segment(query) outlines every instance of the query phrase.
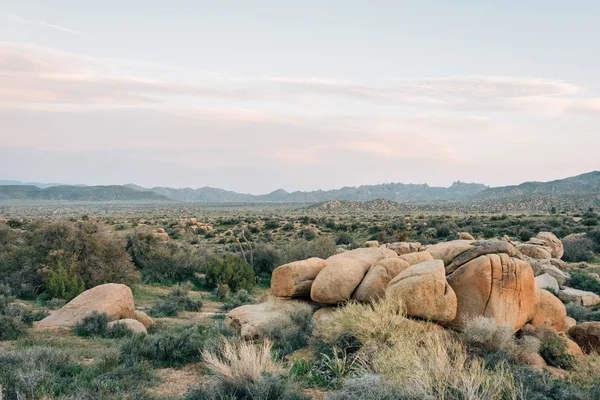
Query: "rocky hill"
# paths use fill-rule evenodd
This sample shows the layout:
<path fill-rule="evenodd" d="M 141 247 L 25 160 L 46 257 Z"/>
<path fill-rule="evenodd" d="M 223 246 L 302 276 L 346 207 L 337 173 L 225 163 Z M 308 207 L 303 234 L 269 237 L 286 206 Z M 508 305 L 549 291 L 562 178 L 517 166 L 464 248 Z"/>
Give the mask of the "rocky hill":
<path fill-rule="evenodd" d="M 89 186 L 85 187 L 77 186 L 54 186 L 42 189 L 36 186 L 28 185 L 5 185 L 0 187 L 0 199 L 35 200 L 99 201 L 171 201 L 167 197 L 153 192 L 136 191 L 136 190 L 122 186 L 115 185 L 109 186 Z"/>
<path fill-rule="evenodd" d="M 320 203 L 307 207 L 307 210 L 312 210 L 330 212 L 362 212 L 366 211 L 373 212 L 400 212 L 405 210 L 401 203 L 383 199 L 376 199 L 378 200 L 364 201 L 338 200 L 332 200 Z"/>

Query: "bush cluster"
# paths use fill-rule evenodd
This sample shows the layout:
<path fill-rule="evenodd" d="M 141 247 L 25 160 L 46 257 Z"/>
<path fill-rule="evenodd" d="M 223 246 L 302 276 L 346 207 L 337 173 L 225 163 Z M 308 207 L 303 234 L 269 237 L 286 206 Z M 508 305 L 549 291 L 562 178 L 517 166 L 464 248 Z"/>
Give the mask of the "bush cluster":
<path fill-rule="evenodd" d="M 234 292 L 240 289 L 244 289 L 249 291 L 254 287 L 256 280 L 254 271 L 250 265 L 241 257 L 233 254 L 227 254 L 221 258 L 213 258 L 208 261 L 205 271 L 205 283 L 211 287 L 216 287 L 223 284 L 227 285 Z"/>
<path fill-rule="evenodd" d="M 190 286 L 186 284 L 182 285 L 178 285 L 170 291 L 166 298 L 158 300 L 154 306 L 149 311 L 150 316 L 158 317 L 177 316 L 180 312 L 185 311 L 197 312 L 201 310 L 203 304 L 201 300 L 195 300 L 190 298 L 189 295 Z"/>

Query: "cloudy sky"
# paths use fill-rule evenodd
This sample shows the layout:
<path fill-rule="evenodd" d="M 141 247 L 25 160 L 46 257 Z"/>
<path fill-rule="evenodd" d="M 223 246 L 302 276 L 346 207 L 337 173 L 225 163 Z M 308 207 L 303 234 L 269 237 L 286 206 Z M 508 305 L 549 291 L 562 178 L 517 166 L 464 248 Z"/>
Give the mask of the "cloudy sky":
<path fill-rule="evenodd" d="M 600 26 L 597 21 L 600 10 L 598 1 L 382 1 L 293 1 L 105 0 L 98 2 L 76 0 L 0 1 L 0 179 L 91 184 L 122 184 L 132 182 L 145 186 L 201 187 L 206 185 L 250 193 L 265 193 L 275 189 L 308 190 L 390 182 L 421 183 L 446 186 L 457 180 L 480 182 L 495 186 L 534 180 L 550 180 L 600 169 Z"/>

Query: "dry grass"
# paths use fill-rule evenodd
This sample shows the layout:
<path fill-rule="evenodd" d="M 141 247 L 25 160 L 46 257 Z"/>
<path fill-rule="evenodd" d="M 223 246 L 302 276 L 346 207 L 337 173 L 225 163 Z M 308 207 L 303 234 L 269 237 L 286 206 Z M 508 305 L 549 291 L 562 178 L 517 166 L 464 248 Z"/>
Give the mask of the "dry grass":
<path fill-rule="evenodd" d="M 280 372 L 281 370 L 280 366 L 273 361 L 271 352 L 272 348 L 271 342 L 266 340 L 260 345 L 255 345 L 244 342 L 236 344 L 224 339 L 222 350 L 220 355 L 207 351 L 203 352 L 203 359 L 207 368 L 215 379 L 222 382 L 236 386 L 241 387 L 252 382 L 258 381 L 266 374 Z"/>

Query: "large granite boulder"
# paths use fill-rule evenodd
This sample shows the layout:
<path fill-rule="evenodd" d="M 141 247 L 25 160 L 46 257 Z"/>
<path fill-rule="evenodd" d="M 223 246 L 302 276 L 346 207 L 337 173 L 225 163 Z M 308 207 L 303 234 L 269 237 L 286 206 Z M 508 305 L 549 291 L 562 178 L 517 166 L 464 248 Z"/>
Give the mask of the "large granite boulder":
<path fill-rule="evenodd" d="M 564 304 L 554 295 L 548 291 L 543 289 L 536 289 L 535 294 L 535 306 L 531 318 L 528 323 L 537 328 L 539 327 L 553 330 L 559 332 L 563 330 L 565 325 L 565 321 L 567 316 Z"/>
<path fill-rule="evenodd" d="M 474 248 L 473 244 L 474 242 L 470 240 L 452 240 L 454 241 L 443 242 L 432 245 L 426 246 L 425 250 L 429 252 L 434 259 L 438 259 L 443 261 L 444 265 L 448 265 L 459 255 L 465 252 Z"/>
<path fill-rule="evenodd" d="M 352 296 L 353 299 L 364 302 L 374 301 L 385 296 L 386 289 L 390 281 L 401 272 L 409 268 L 410 264 L 405 260 L 398 258 L 386 258 L 377 262 L 377 264 L 371 267 L 355 291 Z"/>
<path fill-rule="evenodd" d="M 458 306 L 456 319 L 450 324 L 453 329 L 461 330 L 468 321 L 474 317 L 481 316 L 493 318 L 500 324 L 510 325 L 517 331 L 530 319 L 535 307 L 535 284 L 533 272 L 530 266 L 524 261 L 504 253 L 498 254 L 485 254 L 458 266 L 447 276 L 447 280 L 457 296 Z"/>
<path fill-rule="evenodd" d="M 559 297 L 561 301 L 568 302 L 574 302 L 580 304 L 584 306 L 592 306 L 596 305 L 600 303 L 600 296 L 592 292 L 585 291 L 567 287 L 566 287 L 559 292 Z"/>
<path fill-rule="evenodd" d="M 273 271 L 271 279 L 271 288 L 273 295 L 281 297 L 304 297 L 309 298 L 311 287 L 316 277 L 327 265 L 327 261 L 320 258 L 313 257 L 308 259 L 289 263 L 278 267 Z"/>
<path fill-rule="evenodd" d="M 546 289 L 548 288 L 558 294 L 560 290 L 559 284 L 555 278 L 547 273 L 535 277 L 535 284 L 536 288 L 541 289 Z"/>
<path fill-rule="evenodd" d="M 133 296 L 131 290 L 128 286 L 121 284 L 110 283 L 97 286 L 91 289 L 85 291 L 68 303 L 63 307 L 37 323 L 36 326 L 41 328 L 50 327 L 64 327 L 71 328 L 80 322 L 86 317 L 91 315 L 94 311 L 107 314 L 110 321 L 130 318 L 135 319 L 135 309 Z"/>
<path fill-rule="evenodd" d="M 397 258 L 398 256 L 393 250 L 377 247 L 379 248 L 361 248 L 344 252 L 327 258 L 327 266 L 320 271 L 313 283 L 311 289 L 311 299 L 316 302 L 326 304 L 339 304 L 348 301 L 365 276 L 368 270 L 379 261 L 385 258 Z"/>
<path fill-rule="evenodd" d="M 516 246 L 519 251 L 526 256 L 536 259 L 552 259 L 551 250 L 549 247 L 532 244 L 528 243 L 523 243 L 525 244 L 520 244 Z"/>
<path fill-rule="evenodd" d="M 543 241 L 551 250 L 551 254 L 553 258 L 561 259 L 564 254 L 564 247 L 562 241 L 551 232 L 541 232 L 536 235 L 536 238 Z"/>
<path fill-rule="evenodd" d="M 405 254 L 398 256 L 398 258 L 407 261 L 410 265 L 414 265 L 422 263 L 428 261 L 433 260 L 433 258 L 431 254 L 427 251 L 418 251 L 420 252 L 416 252 Z"/>
<path fill-rule="evenodd" d="M 457 301 L 455 293 L 446 280 L 444 264 L 441 260 L 431 260 L 413 266 L 403 271 L 390 282 L 387 289 L 388 296 L 402 300 L 407 315 L 437 322 L 444 323 L 450 322 L 456 317 L 457 307 Z"/>

